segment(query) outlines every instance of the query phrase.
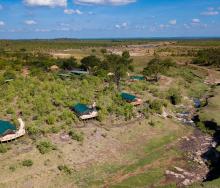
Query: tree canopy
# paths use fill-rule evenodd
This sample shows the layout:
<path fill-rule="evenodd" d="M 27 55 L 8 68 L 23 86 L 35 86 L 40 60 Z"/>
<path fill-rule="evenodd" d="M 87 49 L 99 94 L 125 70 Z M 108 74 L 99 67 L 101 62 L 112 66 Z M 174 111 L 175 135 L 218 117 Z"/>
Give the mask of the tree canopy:
<path fill-rule="evenodd" d="M 213 66 L 220 67 L 220 49 L 203 49 L 205 50 L 200 50 L 197 54 L 197 56 L 193 61 L 194 64 L 198 64 L 202 65 Z"/>
<path fill-rule="evenodd" d="M 160 73 L 161 74 L 166 73 L 166 71 L 168 71 L 170 67 L 175 65 L 175 63 L 170 59 L 168 59 L 162 60 L 157 57 L 151 60 L 150 61 L 144 69 L 143 71 L 143 75 L 149 77 L 154 77 L 155 80 L 158 81 Z"/>
<path fill-rule="evenodd" d="M 94 72 L 96 68 L 100 66 L 101 62 L 101 60 L 97 57 L 94 55 L 89 55 L 91 56 L 84 57 L 81 61 L 81 67 L 90 71 L 90 72 Z"/>
<path fill-rule="evenodd" d="M 133 65 L 132 67 L 133 60 L 130 56 L 129 52 L 125 51 L 124 51 L 121 56 L 119 55 L 113 54 L 109 54 L 105 56 L 105 60 L 104 60 L 107 64 L 105 68 L 106 68 L 110 71 L 109 72 L 113 73 L 114 81 L 119 89 L 120 80 L 126 75 L 126 74 L 129 70 L 133 71 Z"/>
<path fill-rule="evenodd" d="M 77 67 L 78 67 L 77 60 L 73 57 L 72 57 L 68 59 L 64 59 L 60 62 L 61 64 L 61 68 L 67 70 L 71 70 Z"/>

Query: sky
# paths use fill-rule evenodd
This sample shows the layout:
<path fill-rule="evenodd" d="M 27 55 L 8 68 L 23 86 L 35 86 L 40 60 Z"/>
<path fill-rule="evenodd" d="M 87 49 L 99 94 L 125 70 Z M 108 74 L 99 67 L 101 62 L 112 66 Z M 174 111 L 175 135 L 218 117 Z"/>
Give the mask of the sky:
<path fill-rule="evenodd" d="M 162 37 L 220 37 L 220 0 L 0 0 L 0 39 L 47 39 L 54 38 L 139 38 Z"/>

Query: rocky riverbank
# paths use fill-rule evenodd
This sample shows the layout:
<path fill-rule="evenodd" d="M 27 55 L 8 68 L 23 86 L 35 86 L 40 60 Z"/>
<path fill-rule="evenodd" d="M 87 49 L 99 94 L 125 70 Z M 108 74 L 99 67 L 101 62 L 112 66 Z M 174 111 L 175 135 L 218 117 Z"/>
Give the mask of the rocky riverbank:
<path fill-rule="evenodd" d="M 167 170 L 166 175 L 171 178 L 175 179 L 175 183 L 176 181 L 178 186 L 185 186 L 190 185 L 196 182 L 210 181 L 220 177 L 220 152 L 216 149 L 220 143 L 220 128 L 218 124 L 214 121 L 202 121 L 206 130 L 211 132 L 214 134 L 205 134 L 195 126 L 195 129 L 192 135 L 185 137 L 181 138 L 179 144 L 180 149 L 184 152 L 185 160 L 193 164 L 190 169 L 185 169 L 177 167 L 173 167 L 172 170 Z M 193 119 L 193 124 L 195 125 L 199 122 L 202 123 L 198 114 L 194 114 L 196 118 Z M 208 105 L 208 96 L 207 100 L 207 104 L 204 108 Z"/>
<path fill-rule="evenodd" d="M 184 157 L 187 162 L 191 163 L 193 164 L 187 167 L 186 168 L 186 169 L 178 167 L 172 167 L 172 170 L 168 170 L 165 172 L 167 177 L 170 178 L 176 182 L 178 186 L 185 186 L 190 185 L 195 182 L 201 182 L 205 180 L 208 173 L 209 173 L 209 169 L 206 162 L 202 157 L 203 153 L 204 153 L 208 152 L 213 145 L 215 145 L 211 136 L 204 134 L 199 130 L 195 129 L 195 131 L 190 136 L 186 137 L 182 137 L 179 142 L 179 146 L 180 148 L 184 153 Z"/>

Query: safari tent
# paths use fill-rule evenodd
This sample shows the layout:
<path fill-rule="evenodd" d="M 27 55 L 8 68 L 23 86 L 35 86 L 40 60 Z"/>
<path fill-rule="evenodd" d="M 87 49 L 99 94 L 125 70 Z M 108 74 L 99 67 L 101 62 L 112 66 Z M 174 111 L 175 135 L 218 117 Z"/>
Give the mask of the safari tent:
<path fill-rule="evenodd" d="M 145 80 L 145 77 L 143 76 L 131 76 L 130 79 L 130 81 L 141 81 Z"/>
<path fill-rule="evenodd" d="M 88 106 L 84 104 L 79 103 L 75 105 L 72 108 L 72 109 L 77 115 L 80 119 L 84 120 L 94 118 L 98 116 L 98 111 L 96 109 L 95 105 L 89 106 Z"/>
<path fill-rule="evenodd" d="M 130 103 L 135 106 L 138 105 L 142 104 L 142 100 L 136 96 L 128 93 L 121 93 L 121 95 L 122 99 Z"/>
<path fill-rule="evenodd" d="M 73 69 L 75 70 L 71 70 L 70 73 L 76 75 L 87 75 L 90 73 L 86 70 L 78 69 Z"/>

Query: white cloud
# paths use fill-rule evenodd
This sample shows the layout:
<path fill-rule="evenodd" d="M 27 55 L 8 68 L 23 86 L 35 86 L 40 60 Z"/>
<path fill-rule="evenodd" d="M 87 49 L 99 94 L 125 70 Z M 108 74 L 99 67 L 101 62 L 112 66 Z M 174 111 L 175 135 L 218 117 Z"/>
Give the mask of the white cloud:
<path fill-rule="evenodd" d="M 69 27 L 71 25 L 67 23 L 61 23 L 58 25 L 65 27 Z"/>
<path fill-rule="evenodd" d="M 0 21 L 0 27 L 5 25 L 4 21 Z"/>
<path fill-rule="evenodd" d="M 169 27 L 169 25 L 161 24 L 159 25 L 160 29 L 164 29 Z"/>
<path fill-rule="evenodd" d="M 115 28 L 119 29 L 128 27 L 128 23 L 126 22 L 121 23 L 123 24 L 117 24 L 116 23 Z"/>
<path fill-rule="evenodd" d="M 121 27 L 121 26 L 117 24 L 116 23 L 115 28 L 120 29 Z"/>
<path fill-rule="evenodd" d="M 38 23 L 36 21 L 32 20 L 27 20 L 23 22 L 27 25 L 36 25 Z"/>
<path fill-rule="evenodd" d="M 57 6 L 62 7 L 66 7 L 67 5 L 67 0 L 23 0 L 24 3 L 28 6 L 42 6 L 55 7 Z"/>
<path fill-rule="evenodd" d="M 184 24 L 184 26 L 186 29 L 190 29 L 190 26 L 188 24 Z"/>
<path fill-rule="evenodd" d="M 35 32 L 50 32 L 52 30 L 48 29 L 36 29 Z"/>
<path fill-rule="evenodd" d="M 56 29 L 56 31 L 70 31 L 70 28 L 65 27 L 61 27 L 61 28 Z"/>
<path fill-rule="evenodd" d="M 158 30 L 153 26 L 154 27 L 150 27 L 149 30 L 150 32 L 154 32 Z"/>
<path fill-rule="evenodd" d="M 94 15 L 94 12 L 91 11 L 87 13 L 90 15 Z"/>
<path fill-rule="evenodd" d="M 136 0 L 76 0 L 74 1 L 76 4 L 87 5 L 117 5 L 115 6 L 120 5 L 125 5 L 136 2 Z"/>
<path fill-rule="evenodd" d="M 83 14 L 80 10 L 76 9 L 77 10 L 69 9 L 65 9 L 64 12 L 66 14 L 70 14 L 68 15 L 74 14 L 78 14 L 79 15 Z"/>
<path fill-rule="evenodd" d="M 170 20 L 169 23 L 171 25 L 176 25 L 177 24 L 177 20 L 173 19 L 175 20 Z"/>
<path fill-rule="evenodd" d="M 214 16 L 219 14 L 219 12 L 217 11 L 208 11 L 201 13 L 201 15 L 208 16 Z"/>
<path fill-rule="evenodd" d="M 215 9 L 212 7 L 208 7 L 207 11 L 208 10 L 209 11 L 213 11 Z"/>
<path fill-rule="evenodd" d="M 122 27 L 127 27 L 128 25 L 127 21 L 126 23 L 125 21 L 123 24 L 122 22 Z"/>
<path fill-rule="evenodd" d="M 24 32 L 24 30 L 22 29 L 11 29 L 9 30 L 8 31 L 8 32 L 15 33 Z"/>
<path fill-rule="evenodd" d="M 192 23 L 196 24 L 199 23 L 200 23 L 200 19 L 194 18 L 193 20 L 192 18 Z"/>

